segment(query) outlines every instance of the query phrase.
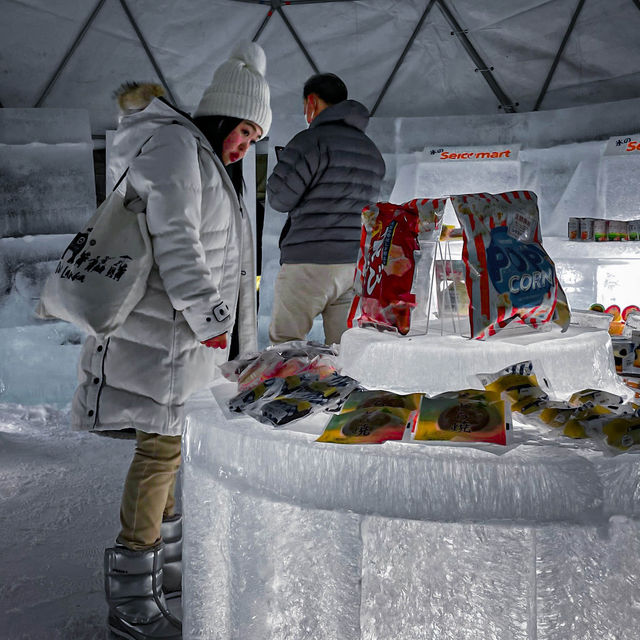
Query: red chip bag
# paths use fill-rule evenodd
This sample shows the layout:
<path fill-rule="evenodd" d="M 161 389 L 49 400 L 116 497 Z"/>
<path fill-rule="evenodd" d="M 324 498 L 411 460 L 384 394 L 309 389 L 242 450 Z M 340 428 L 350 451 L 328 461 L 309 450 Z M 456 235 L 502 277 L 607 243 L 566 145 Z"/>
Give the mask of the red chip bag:
<path fill-rule="evenodd" d="M 363 208 L 361 241 L 354 285 L 356 293 L 347 325 L 353 327 L 355 318 L 360 327 L 371 326 L 383 330 L 391 330 L 403 335 L 427 332 L 427 306 L 431 283 L 431 272 L 445 204 L 445 199 L 416 199 L 403 204 L 379 203 Z"/>
<path fill-rule="evenodd" d="M 514 191 L 500 194 L 483 193 L 453 196 L 451 200 L 463 230 L 463 257 L 467 272 L 466 283 L 470 301 L 469 315 L 471 336 L 480 339 L 492 335 L 512 321 L 527 324 L 535 328 L 545 323 L 554 322 L 566 330 L 570 320 L 570 312 L 566 297 L 558 280 L 554 264 L 542 247 L 536 194 L 529 191 Z"/>

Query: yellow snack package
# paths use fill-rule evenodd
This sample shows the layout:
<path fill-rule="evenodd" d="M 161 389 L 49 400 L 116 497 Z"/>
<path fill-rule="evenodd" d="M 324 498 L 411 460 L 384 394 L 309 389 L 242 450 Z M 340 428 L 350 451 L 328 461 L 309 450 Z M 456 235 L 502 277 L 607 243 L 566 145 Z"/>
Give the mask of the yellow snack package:
<path fill-rule="evenodd" d="M 406 429 L 412 427 L 419 411 L 422 395 L 418 393 L 406 395 L 400 395 L 385 391 L 371 391 L 355 390 L 349 396 L 338 415 L 334 415 L 317 441 L 350 444 L 377 444 L 390 440 L 402 440 Z"/>
<path fill-rule="evenodd" d="M 432 397 L 424 397 L 413 435 L 414 441 L 444 441 L 460 443 L 490 443 L 506 445 L 510 442 L 512 429 L 509 408 L 499 392 L 482 391 L 474 389 L 461 390 L 463 391 L 448 392 Z"/>
<path fill-rule="evenodd" d="M 611 407 L 615 407 L 624 403 L 624 397 L 606 391 L 591 389 L 585 389 L 573 394 L 569 399 L 569 404 L 578 407 L 582 406 L 588 403 L 595 405 L 601 405 Z"/>
<path fill-rule="evenodd" d="M 524 361 L 505 368 L 495 373 L 486 373 L 478 374 L 477 377 L 488 392 L 505 394 L 511 403 L 511 411 L 527 415 L 539 411 L 540 407 L 548 398 L 548 394 L 542 387 L 535 373 L 532 361 Z M 543 375 L 542 383 L 547 390 L 549 388 Z"/>

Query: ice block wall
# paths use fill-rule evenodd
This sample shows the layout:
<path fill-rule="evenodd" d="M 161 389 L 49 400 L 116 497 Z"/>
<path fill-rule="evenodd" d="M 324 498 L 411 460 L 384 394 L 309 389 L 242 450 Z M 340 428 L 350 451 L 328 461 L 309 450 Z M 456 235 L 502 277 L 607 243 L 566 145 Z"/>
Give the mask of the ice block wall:
<path fill-rule="evenodd" d="M 91 135 L 88 114 L 84 109 L 0 109 L 0 236 L 0 402 L 69 402 L 75 384 L 77 355 L 82 336 L 76 329 L 63 323 L 39 321 L 33 313 L 44 280 L 69 242 L 96 207 Z M 31 383 L 34 371 L 38 372 L 38 388 Z"/>

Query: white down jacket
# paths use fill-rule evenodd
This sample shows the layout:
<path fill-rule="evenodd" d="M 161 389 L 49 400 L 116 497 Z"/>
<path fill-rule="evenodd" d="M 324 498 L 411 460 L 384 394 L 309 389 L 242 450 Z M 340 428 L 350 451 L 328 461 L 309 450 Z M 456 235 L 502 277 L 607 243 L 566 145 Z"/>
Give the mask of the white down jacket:
<path fill-rule="evenodd" d="M 199 342 L 232 330 L 237 310 L 240 351 L 256 350 L 255 274 L 250 224 L 226 171 L 202 134 L 192 122 L 163 101 L 154 99 L 145 110 L 123 117 L 114 139 L 114 164 L 119 175 L 129 165 L 126 181 L 126 201 L 133 210 L 145 210 L 155 259 L 144 296 L 119 330 L 108 339 L 86 338 L 79 365 L 79 385 L 72 403 L 72 423 L 75 428 L 99 431 L 133 429 L 166 435 L 181 435 L 183 427 L 183 409 L 186 399 L 196 391 L 209 386 L 216 374 L 216 365 L 226 359 L 226 352 L 206 347 Z"/>

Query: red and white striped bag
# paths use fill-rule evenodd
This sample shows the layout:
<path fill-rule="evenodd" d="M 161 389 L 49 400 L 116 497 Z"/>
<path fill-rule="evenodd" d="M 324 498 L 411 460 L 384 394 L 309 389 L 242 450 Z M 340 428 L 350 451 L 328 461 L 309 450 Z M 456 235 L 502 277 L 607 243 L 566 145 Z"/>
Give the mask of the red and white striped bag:
<path fill-rule="evenodd" d="M 570 320 L 570 312 L 566 296 L 558 280 L 554 264 L 542 245 L 536 194 L 530 191 L 514 191 L 497 194 L 483 193 L 451 196 L 451 200 L 463 231 L 463 260 L 466 266 L 466 282 L 470 303 L 469 313 L 471 336 L 480 339 L 493 335 L 512 321 L 529 325 L 535 328 L 552 321 L 566 330 Z"/>

